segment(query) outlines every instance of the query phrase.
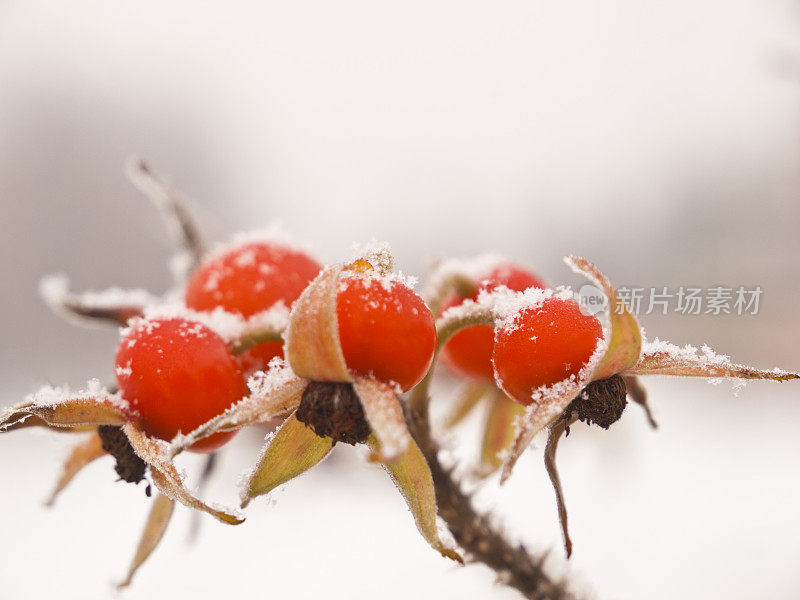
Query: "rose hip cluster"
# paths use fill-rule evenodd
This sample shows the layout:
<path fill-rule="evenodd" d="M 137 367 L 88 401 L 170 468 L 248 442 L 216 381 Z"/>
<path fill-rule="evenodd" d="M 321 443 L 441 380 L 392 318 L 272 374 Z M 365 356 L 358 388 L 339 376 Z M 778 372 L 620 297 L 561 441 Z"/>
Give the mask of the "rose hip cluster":
<path fill-rule="evenodd" d="M 759 370 L 731 363 L 726 357 L 659 342 L 646 344 L 638 324 L 605 276 L 584 258 L 568 257 L 567 263 L 606 292 L 608 304 L 605 322 L 584 311 L 567 290 L 549 288 L 536 273 L 500 258 L 443 262 L 433 274 L 425 300 L 394 270 L 388 249 L 376 248 L 349 262 L 324 266 L 306 252 L 272 237 L 247 236 L 208 255 L 198 251 L 195 267 L 178 291 L 180 301 L 138 305 L 130 298 L 87 299 L 65 293 L 50 301 L 73 315 L 101 318 L 124 326 L 115 361 L 116 386 L 105 388 L 94 382 L 83 392 L 45 388 L 0 415 L 0 432 L 38 426 L 90 434 L 67 459 L 57 492 L 86 464 L 106 454 L 114 455 L 121 478 L 137 482 L 148 476 L 159 491 L 125 584 L 151 552 L 167 525 L 175 501 L 208 513 L 225 523 L 238 524 L 244 519 L 233 512 L 210 507 L 188 490 L 172 459 L 184 450 L 213 453 L 245 426 L 262 423 L 278 428 L 262 451 L 242 493 L 242 506 L 304 472 L 327 457 L 337 443 L 365 445 L 399 488 L 424 539 L 444 556 L 461 562 L 457 549 L 439 537 L 435 486 L 427 460 L 408 428 L 408 419 L 427 412 L 436 356 L 464 383 L 444 425 L 453 426 L 481 401 L 485 401 L 484 435 L 476 473 L 484 477 L 502 468 L 502 481 L 539 431 L 549 429 L 545 460 L 556 494 L 567 554 L 571 551 L 565 508 L 554 460 L 557 440 L 577 420 L 607 428 L 621 416 L 627 397 L 648 408 L 638 376 L 650 374 L 782 380 L 798 378 L 795 373 Z M 169 192 L 143 168 L 136 174 L 170 200 Z M 160 205 L 174 218 L 179 205 L 162 200 Z"/>

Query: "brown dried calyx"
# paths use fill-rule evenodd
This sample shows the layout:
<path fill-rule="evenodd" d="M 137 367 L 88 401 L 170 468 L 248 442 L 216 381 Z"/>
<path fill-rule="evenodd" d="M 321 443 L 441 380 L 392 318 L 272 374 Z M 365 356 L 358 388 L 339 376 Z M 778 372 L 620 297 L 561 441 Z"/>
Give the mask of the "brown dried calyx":
<path fill-rule="evenodd" d="M 116 462 L 115 469 L 121 480 L 137 484 L 145 478 L 146 464 L 134 451 L 127 437 L 121 427 L 112 425 L 102 425 L 97 428 L 97 432 L 101 440 L 103 450 L 115 458 Z"/>
<path fill-rule="evenodd" d="M 626 393 L 626 385 L 624 379 L 618 374 L 611 377 L 591 382 L 582 391 L 570 404 L 567 410 L 567 414 L 575 414 L 579 420 L 588 424 L 595 424 L 603 428 L 607 429 L 620 418 L 627 404 Z"/>
<path fill-rule="evenodd" d="M 366 442 L 371 432 L 359 399 L 355 394 L 352 384 L 331 382 L 312 382 L 306 387 L 295 415 L 297 419 L 309 427 L 320 437 L 330 437 L 335 441 L 353 445 Z"/>

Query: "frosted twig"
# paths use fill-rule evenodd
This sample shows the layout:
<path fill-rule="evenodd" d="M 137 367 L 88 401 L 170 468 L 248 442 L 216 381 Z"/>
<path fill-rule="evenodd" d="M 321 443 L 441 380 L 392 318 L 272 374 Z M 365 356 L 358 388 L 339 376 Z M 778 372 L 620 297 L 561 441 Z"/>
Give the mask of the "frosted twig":
<path fill-rule="evenodd" d="M 200 262 L 205 252 L 205 247 L 198 227 L 188 209 L 186 197 L 175 190 L 140 157 L 133 156 L 126 161 L 126 172 L 130 180 L 159 210 L 176 246 L 177 253 L 173 262 L 173 274 L 178 284 L 183 283 Z"/>

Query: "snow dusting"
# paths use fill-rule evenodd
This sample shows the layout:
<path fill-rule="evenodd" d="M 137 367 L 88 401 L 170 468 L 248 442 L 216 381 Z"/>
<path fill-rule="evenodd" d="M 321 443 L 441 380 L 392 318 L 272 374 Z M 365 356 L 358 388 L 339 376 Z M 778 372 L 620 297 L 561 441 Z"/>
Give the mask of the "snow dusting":
<path fill-rule="evenodd" d="M 130 407 L 127 401 L 118 393 L 111 393 L 96 379 L 90 379 L 84 389 L 73 391 L 67 386 L 54 387 L 49 385 L 43 386 L 35 392 L 26 396 L 26 401 L 30 402 L 39 407 L 51 407 L 71 401 L 80 400 L 91 400 L 99 403 L 104 402 L 124 411 L 129 411 Z"/>
<path fill-rule="evenodd" d="M 117 287 L 113 287 L 99 291 L 88 291 L 76 294 L 69 291 L 69 278 L 63 274 L 57 274 L 44 277 L 40 281 L 39 290 L 42 297 L 48 305 L 55 309 L 60 309 L 67 303 L 76 303 L 86 308 L 113 308 L 125 306 L 147 306 L 157 303 L 160 299 L 143 289 L 132 289 L 128 290 Z"/>

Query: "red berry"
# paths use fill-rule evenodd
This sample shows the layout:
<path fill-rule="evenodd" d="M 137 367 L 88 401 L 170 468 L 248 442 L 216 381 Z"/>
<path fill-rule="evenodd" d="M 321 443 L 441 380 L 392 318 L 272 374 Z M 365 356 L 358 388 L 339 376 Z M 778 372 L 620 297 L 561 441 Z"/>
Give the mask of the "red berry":
<path fill-rule="evenodd" d="M 417 384 L 425 375 L 433 359 L 436 343 L 436 332 L 433 316 L 424 301 L 411 289 L 398 281 L 368 273 L 351 273 L 342 276 L 339 283 L 337 299 L 337 312 L 340 341 L 346 364 L 351 371 L 362 376 L 370 376 L 380 381 L 397 384 L 405 391 Z"/>
<path fill-rule="evenodd" d="M 140 415 L 142 428 L 150 435 L 169 441 L 180 432 L 186 434 L 227 409 L 246 395 L 248 391 L 237 361 L 222 338 L 203 324 L 176 318 L 171 319 L 142 321 L 133 326 L 118 348 L 115 362 L 117 379 L 122 395 Z M 198 442 L 191 449 L 195 451 L 211 452 L 226 442 L 235 434 L 227 432 L 213 435 Z"/>
<path fill-rule="evenodd" d="M 272 242 L 262 241 L 247 243 L 215 256 L 200 265 L 189 281 L 186 292 L 186 303 L 189 308 L 200 311 L 211 311 L 218 307 L 246 318 L 270 308 L 281 300 L 288 309 L 321 270 L 321 266 L 306 254 L 288 246 Z M 283 347 L 281 342 L 266 342 L 249 349 L 239 358 L 246 372 L 262 368 L 274 357 L 283 357 Z"/>
<path fill-rule="evenodd" d="M 538 306 L 521 310 L 509 326 L 496 330 L 493 361 L 496 380 L 505 392 L 521 403 L 527 405 L 532 403 L 532 393 L 538 388 L 555 384 L 573 375 L 577 375 L 590 359 L 602 334 L 602 326 L 597 318 L 582 313 L 578 304 L 573 301 L 551 296 Z"/>
<path fill-rule="evenodd" d="M 448 341 L 442 351 L 442 355 L 448 365 L 463 374 L 476 379 L 493 380 L 494 376 L 491 360 L 494 344 L 494 332 L 492 327 L 487 325 L 478 325 L 460 330 Z M 523 291 L 531 287 L 546 288 L 545 284 L 532 273 L 511 263 L 500 263 L 487 273 L 473 294 L 469 296 L 454 294 L 448 297 L 443 304 L 443 310 L 459 305 L 466 299 L 475 300 L 481 290 L 491 291 L 502 285 L 513 291 Z"/>

